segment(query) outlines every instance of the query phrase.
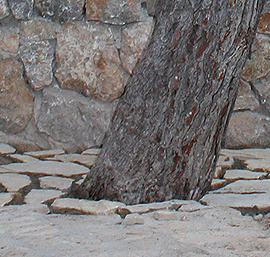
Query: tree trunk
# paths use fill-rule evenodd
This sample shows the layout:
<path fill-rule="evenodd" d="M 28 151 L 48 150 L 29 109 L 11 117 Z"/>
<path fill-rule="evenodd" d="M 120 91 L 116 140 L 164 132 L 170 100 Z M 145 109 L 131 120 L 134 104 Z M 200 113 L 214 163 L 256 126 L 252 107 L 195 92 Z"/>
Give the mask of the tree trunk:
<path fill-rule="evenodd" d="M 100 155 L 95 165 L 77 192 L 77 196 L 84 198 L 117 200 L 129 204 L 133 204 L 167 200 L 175 198 L 180 199 L 193 199 L 197 200 L 209 190 L 225 130 L 237 95 L 238 83 L 244 64 L 248 56 L 263 6 L 264 0 L 160 0 L 156 14 L 156 22 L 153 34 L 148 47 L 137 66 L 124 94 L 120 99 Z"/>

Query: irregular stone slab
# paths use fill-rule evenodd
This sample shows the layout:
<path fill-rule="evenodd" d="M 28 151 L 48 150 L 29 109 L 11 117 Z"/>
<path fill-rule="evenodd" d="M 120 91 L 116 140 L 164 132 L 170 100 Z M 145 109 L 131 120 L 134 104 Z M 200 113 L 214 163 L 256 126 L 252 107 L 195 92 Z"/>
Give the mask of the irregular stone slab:
<path fill-rule="evenodd" d="M 28 176 L 19 174 L 7 173 L 3 174 L 0 174 L 0 183 L 6 188 L 8 192 L 21 192 L 30 187 L 31 185 L 31 180 Z"/>
<path fill-rule="evenodd" d="M 23 67 L 16 58 L 10 58 L 2 59 L 0 58 L 0 119 L 0 130 L 7 133 L 15 134 L 23 130 L 29 121 L 32 116 L 33 110 L 33 96 L 29 91 L 25 82 L 23 78 Z"/>
<path fill-rule="evenodd" d="M 26 152 L 23 154 L 28 155 L 32 157 L 43 159 L 48 157 L 52 157 L 56 155 L 60 155 L 65 153 L 66 152 L 62 149 L 55 149 L 51 150 L 35 151 L 30 152 Z"/>
<path fill-rule="evenodd" d="M 4 51 L 12 53 L 16 53 L 18 52 L 19 44 L 19 28 L 15 26 L 10 26 L 6 27 L 0 28 L 0 49 Z M 1 6 L 1 2 L 0 4 Z"/>
<path fill-rule="evenodd" d="M 266 179 L 267 180 L 239 180 L 228 185 L 218 190 L 214 191 L 214 193 L 226 193 L 245 194 L 265 193 L 270 193 L 270 180 Z"/>
<path fill-rule="evenodd" d="M 10 9 L 11 9 L 13 16 L 18 20 L 29 20 L 33 13 L 33 10 L 34 0 L 23 0 L 25 1 L 17 0 L 8 0 Z"/>
<path fill-rule="evenodd" d="M 14 194 L 10 193 L 0 193 L 0 207 L 3 207 L 10 204 L 12 201 L 14 197 Z"/>
<path fill-rule="evenodd" d="M 16 149 L 9 145 L 8 144 L 0 143 L 0 154 L 3 155 L 11 154 L 16 152 Z"/>
<path fill-rule="evenodd" d="M 246 160 L 245 163 L 247 166 L 246 166 L 248 170 L 254 171 L 255 170 L 267 172 L 269 173 L 270 171 L 270 157 L 269 159 L 253 160 Z"/>
<path fill-rule="evenodd" d="M 186 201 L 186 203 L 181 206 L 179 210 L 179 211 L 186 212 L 193 212 L 201 210 L 207 208 L 207 207 L 203 205 L 196 201 L 190 200 L 191 201 Z"/>
<path fill-rule="evenodd" d="M 157 211 L 153 213 L 153 217 L 155 220 L 162 221 L 176 220 L 183 221 L 185 220 L 185 214 L 181 213 L 182 212 L 168 211 Z"/>
<path fill-rule="evenodd" d="M 225 179 L 213 179 L 211 183 L 211 190 L 215 190 L 225 185 L 227 182 Z"/>
<path fill-rule="evenodd" d="M 257 207 L 260 210 L 266 210 L 270 209 L 270 194 L 207 194 L 199 201 L 210 206 L 217 207 L 224 207 L 243 208 L 247 208 L 252 209 Z"/>
<path fill-rule="evenodd" d="M 122 72 L 121 68 L 121 64 L 117 50 L 114 44 L 113 36 L 109 27 L 101 24 L 80 22 L 72 22 L 62 26 L 62 30 L 58 35 L 57 39 L 56 58 L 56 67 L 55 76 L 61 88 L 73 90 L 77 91 L 86 96 L 90 96 L 105 101 L 112 101 L 118 98 L 122 93 L 124 89 Z"/>
<path fill-rule="evenodd" d="M 263 155 L 265 150 L 267 155 L 268 153 L 270 153 L 267 149 L 243 149 L 239 150 L 225 149 L 221 149 L 220 154 L 220 155 L 229 156 L 239 160 L 256 159 L 261 159 L 262 157 L 262 153 Z"/>
<path fill-rule="evenodd" d="M 221 167 L 223 169 L 229 169 L 233 167 L 234 163 L 234 162 L 233 158 L 228 156 L 224 156 L 220 155 L 217 163 L 217 167 Z"/>
<path fill-rule="evenodd" d="M 268 12 L 264 13 L 263 13 L 261 17 L 260 22 L 259 22 L 257 31 L 258 33 L 262 33 L 265 34 L 270 35 L 270 13 Z"/>
<path fill-rule="evenodd" d="M 125 28 L 122 33 L 122 47 L 120 52 L 120 56 L 122 63 L 124 69 L 130 74 L 132 74 L 134 68 L 144 49 L 147 45 L 149 41 L 150 35 L 152 33 L 153 27 L 153 18 L 148 18 L 146 22 L 136 23 L 132 25 Z"/>
<path fill-rule="evenodd" d="M 107 131 L 114 109 L 114 104 L 101 103 L 98 101 L 89 99 L 75 92 L 53 88 L 47 88 L 43 90 L 43 97 L 40 99 L 40 108 L 35 108 L 35 117 L 38 129 L 42 133 L 46 133 L 53 140 L 57 141 L 57 143 L 62 142 L 69 151 L 80 152 L 86 148 L 95 147 L 102 144 L 105 133 Z"/>
<path fill-rule="evenodd" d="M 16 161 L 18 161 L 24 163 L 35 162 L 39 162 L 40 160 L 30 156 L 19 154 L 10 154 L 12 155 L 8 155 L 8 157 Z"/>
<path fill-rule="evenodd" d="M 143 225 L 144 223 L 144 218 L 140 215 L 136 213 L 132 213 L 134 214 L 128 214 L 122 222 L 121 224 L 125 226 L 136 225 Z"/>
<path fill-rule="evenodd" d="M 225 141 L 225 148 L 247 148 L 266 147 L 270 145 L 270 139 L 269 135 L 270 131 L 270 117 L 248 111 L 238 112 L 233 113 L 229 123 Z"/>
<path fill-rule="evenodd" d="M 7 0 L 2 0 L 0 3 L 0 20 L 5 18 L 5 17 L 9 16 L 10 12 L 8 5 Z"/>
<path fill-rule="evenodd" d="M 56 199 L 51 206 L 52 211 L 55 213 L 71 213 L 82 214 L 101 215 L 114 214 L 117 210 L 120 207 L 124 206 L 124 204 L 119 202 L 108 201 L 104 200 L 97 201 L 93 201 L 81 199 L 67 198 L 64 198 L 60 199 Z"/>
<path fill-rule="evenodd" d="M 80 164 L 86 166 L 90 168 L 95 164 L 97 157 L 96 155 L 83 155 L 85 156 L 78 154 L 65 154 L 61 155 L 57 155 L 52 158 L 49 159 L 52 160 L 64 162 L 72 162 Z"/>
<path fill-rule="evenodd" d="M 91 148 L 89 149 L 88 149 L 82 152 L 82 155 L 99 155 L 101 151 L 101 148 Z"/>
<path fill-rule="evenodd" d="M 12 164 L 4 165 L 2 167 L 10 171 L 10 170 L 17 173 L 36 175 L 43 175 L 69 177 L 81 175 L 89 173 L 89 169 L 83 166 L 77 164 L 71 163 L 66 163 L 51 161 L 39 161 L 41 162 L 31 163 L 16 163 Z"/>
<path fill-rule="evenodd" d="M 122 25 L 136 22 L 146 20 L 148 16 L 147 11 L 141 4 L 142 1 L 138 0 L 128 0 L 130 1 L 122 0 L 108 0 L 104 1 L 94 0 L 86 0 L 86 16 L 87 20 L 92 20 L 99 21 L 111 24 Z"/>
<path fill-rule="evenodd" d="M 27 204 L 36 204 L 40 203 L 41 204 L 53 201 L 54 200 L 59 197 L 64 197 L 65 195 L 66 194 L 60 191 L 61 190 L 57 190 L 49 189 L 51 190 L 32 189 L 25 197 L 24 202 Z"/>
<path fill-rule="evenodd" d="M 245 170 L 240 170 L 234 169 L 236 170 L 227 170 L 223 178 L 227 180 L 233 181 L 238 180 L 250 180 L 259 179 L 263 178 L 267 176 L 267 174 L 262 172 L 253 172 Z"/>
<path fill-rule="evenodd" d="M 51 176 L 47 176 L 45 177 L 41 177 L 38 179 L 40 183 L 40 187 L 43 189 L 55 189 L 59 190 L 64 191 L 66 192 L 71 186 L 74 180 L 72 179 L 59 177 Z"/>

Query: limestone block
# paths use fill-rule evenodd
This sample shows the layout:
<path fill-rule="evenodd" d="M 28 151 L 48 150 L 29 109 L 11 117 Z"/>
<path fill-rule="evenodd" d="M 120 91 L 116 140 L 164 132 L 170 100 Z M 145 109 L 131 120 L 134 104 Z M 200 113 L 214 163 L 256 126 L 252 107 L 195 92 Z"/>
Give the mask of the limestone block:
<path fill-rule="evenodd" d="M 83 22 L 73 22 L 63 26 L 62 31 L 58 34 L 56 52 L 56 68 L 55 75 L 60 87 L 67 89 L 74 90 L 79 92 L 86 96 L 90 96 L 105 101 L 112 101 L 118 98 L 123 93 L 123 77 L 121 68 L 121 64 L 118 53 L 113 41 L 113 37 L 109 27 L 97 23 L 90 24 Z"/>
<path fill-rule="evenodd" d="M 99 155 L 101 151 L 101 148 L 89 148 L 91 149 L 87 149 L 81 153 L 83 154 L 81 155 Z"/>
<path fill-rule="evenodd" d="M 224 179 L 213 179 L 211 183 L 211 190 L 215 190 L 221 187 L 226 184 L 226 180 Z"/>
<path fill-rule="evenodd" d="M 17 133 L 23 130 L 29 121 L 32 115 L 33 111 L 33 96 L 29 91 L 25 82 L 23 78 L 23 70 L 22 66 L 16 58 L 8 58 L 4 59 L 0 59 L 0 120 L 0 130 L 4 132 L 11 133 Z"/>
<path fill-rule="evenodd" d="M 0 182 L 7 190 L 7 192 L 20 192 L 27 188 L 29 188 L 31 185 L 31 180 L 28 176 L 19 174 L 7 173 L 3 174 L 0 174 Z"/>
<path fill-rule="evenodd" d="M 9 145 L 8 144 L 0 143 L 0 154 L 3 155 L 11 154 L 16 152 L 16 149 Z"/>
<path fill-rule="evenodd" d="M 4 27 L 0 28 L 0 49 L 7 52 L 12 53 L 16 53 L 18 52 L 19 44 L 19 28 L 15 26 L 11 26 L 9 27 Z"/>
<path fill-rule="evenodd" d="M 120 54 L 121 62 L 122 60 L 123 68 L 130 74 L 132 74 L 134 68 L 143 51 L 147 46 L 150 37 L 152 32 L 153 26 L 153 18 L 148 18 L 147 21 L 133 24 L 133 25 L 128 26 L 123 30 L 122 39 L 122 46 Z"/>
<path fill-rule="evenodd" d="M 8 5 L 8 4 L 7 0 L 2 0 L 0 3 L 0 20 L 5 18 L 5 17 L 9 16 L 10 12 Z"/>
<path fill-rule="evenodd" d="M 72 183 L 74 180 L 72 179 L 59 177 L 53 176 L 44 176 L 46 177 L 41 177 L 39 178 L 40 186 L 43 189 L 53 189 L 60 190 L 64 192 L 65 190 L 65 192 L 71 187 Z"/>
<path fill-rule="evenodd" d="M 33 10 L 34 0 L 8 0 L 10 8 L 14 17 L 18 20 L 29 20 L 33 13 Z"/>

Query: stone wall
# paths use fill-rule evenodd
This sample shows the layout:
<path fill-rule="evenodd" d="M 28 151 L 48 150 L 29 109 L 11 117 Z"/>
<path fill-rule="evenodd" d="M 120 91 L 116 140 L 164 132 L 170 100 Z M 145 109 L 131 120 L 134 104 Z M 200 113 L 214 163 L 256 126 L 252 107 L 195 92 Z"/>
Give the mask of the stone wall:
<path fill-rule="evenodd" d="M 9 143 L 21 151 L 58 148 L 62 148 L 69 152 L 79 152 L 87 148 L 100 146 L 111 119 L 117 100 L 124 91 L 125 85 L 150 37 L 153 29 L 154 22 L 152 16 L 155 10 L 156 0 L 26 0 L 1 0 L 0 5 L 0 142 Z M 270 23 L 270 1 L 268 1 L 259 28 L 252 52 L 251 58 L 246 65 L 241 83 L 241 87 L 225 142 L 226 147 L 265 147 L 270 146 Z"/>

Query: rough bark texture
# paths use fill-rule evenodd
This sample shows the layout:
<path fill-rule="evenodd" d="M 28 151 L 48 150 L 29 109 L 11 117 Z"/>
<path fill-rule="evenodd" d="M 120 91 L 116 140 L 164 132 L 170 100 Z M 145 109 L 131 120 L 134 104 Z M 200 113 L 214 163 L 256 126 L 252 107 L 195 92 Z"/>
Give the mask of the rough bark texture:
<path fill-rule="evenodd" d="M 125 94 L 121 97 L 100 156 L 84 182 L 77 192 L 77 196 L 86 198 L 119 200 L 127 204 L 132 204 L 166 200 L 174 198 L 185 199 L 198 199 L 209 189 L 225 129 L 236 98 L 239 78 L 245 61 L 248 56 L 263 4 L 263 0 L 163 0 L 158 3 L 155 28 L 150 43 L 127 86 Z"/>

